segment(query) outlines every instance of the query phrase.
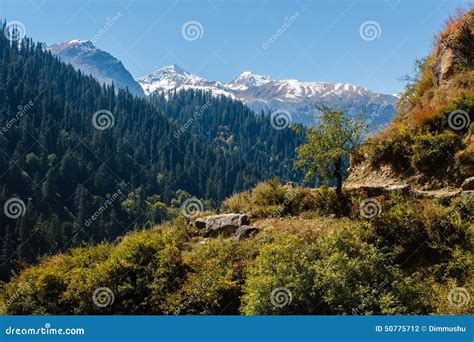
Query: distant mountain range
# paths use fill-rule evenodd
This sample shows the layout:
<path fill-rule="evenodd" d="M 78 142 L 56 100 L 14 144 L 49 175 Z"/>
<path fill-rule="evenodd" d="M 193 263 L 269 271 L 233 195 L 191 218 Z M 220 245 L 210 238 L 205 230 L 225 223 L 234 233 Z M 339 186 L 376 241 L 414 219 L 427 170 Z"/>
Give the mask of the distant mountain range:
<path fill-rule="evenodd" d="M 102 83 L 110 85 L 112 81 L 117 88 L 128 88 L 132 94 L 139 96 L 144 96 L 143 90 L 130 73 L 123 65 L 123 63 L 108 53 L 95 47 L 91 41 L 85 41 L 76 39 L 66 42 L 53 45 L 48 48 L 53 54 L 59 57 L 63 61 L 70 64 L 75 68 L 80 70 L 84 73 L 92 76 Z"/>
<path fill-rule="evenodd" d="M 134 79 L 122 63 L 111 55 L 97 48 L 89 41 L 72 40 L 67 42 L 55 45 L 49 48 L 52 53 L 86 73 L 91 75 L 103 83 L 109 84 L 113 81 L 116 86 L 120 88 L 127 87 L 133 94 L 141 96 L 173 90 L 197 89 L 209 91 L 214 95 L 224 95 L 241 101 L 256 112 L 263 110 L 267 112 L 284 111 L 290 114 L 293 122 L 308 125 L 314 124 L 315 109 L 319 104 L 343 109 L 352 114 L 364 111 L 372 131 L 389 122 L 395 113 L 395 104 L 398 98 L 392 95 L 376 93 L 362 87 L 343 83 L 309 82 L 292 79 L 280 80 L 275 80 L 268 76 L 257 75 L 249 71 L 244 71 L 233 80 L 227 83 L 211 81 L 191 73 L 176 65 L 166 66 L 153 72 L 149 75 Z"/>

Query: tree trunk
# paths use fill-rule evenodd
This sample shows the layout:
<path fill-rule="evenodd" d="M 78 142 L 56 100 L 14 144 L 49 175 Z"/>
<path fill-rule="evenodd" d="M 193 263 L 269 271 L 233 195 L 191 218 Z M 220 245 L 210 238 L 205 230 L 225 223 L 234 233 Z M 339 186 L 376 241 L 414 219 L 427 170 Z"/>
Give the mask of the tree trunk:
<path fill-rule="evenodd" d="M 336 192 L 336 194 L 340 197 L 342 194 L 342 171 L 341 173 L 342 162 L 340 158 L 339 158 L 337 162 L 335 164 L 335 175 L 337 183 Z"/>

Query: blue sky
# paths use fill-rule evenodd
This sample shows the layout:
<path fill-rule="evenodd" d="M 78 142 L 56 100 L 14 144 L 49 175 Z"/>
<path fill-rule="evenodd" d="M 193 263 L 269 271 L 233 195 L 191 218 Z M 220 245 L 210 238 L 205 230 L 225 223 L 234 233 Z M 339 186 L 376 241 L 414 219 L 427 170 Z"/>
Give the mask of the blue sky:
<path fill-rule="evenodd" d="M 458 8 L 467 6 L 468 1 L 446 0 L 341 0 L 257 1 L 189 0 L 185 1 L 119 0 L 86 1 L 72 0 L 0 0 L 0 17 L 23 22 L 28 35 L 37 41 L 44 41 L 48 44 L 74 39 L 95 40 L 95 45 L 117 57 L 136 78 L 165 65 L 177 64 L 188 71 L 212 80 L 229 81 L 242 71 L 249 70 L 279 79 L 294 78 L 299 80 L 350 83 L 385 93 L 395 93 L 403 90 L 404 83 L 400 78 L 411 72 L 414 60 L 428 54 L 432 46 L 433 35 L 441 29 L 446 18 Z M 183 34 L 183 26 L 191 20 L 197 29 L 197 36 Z"/>

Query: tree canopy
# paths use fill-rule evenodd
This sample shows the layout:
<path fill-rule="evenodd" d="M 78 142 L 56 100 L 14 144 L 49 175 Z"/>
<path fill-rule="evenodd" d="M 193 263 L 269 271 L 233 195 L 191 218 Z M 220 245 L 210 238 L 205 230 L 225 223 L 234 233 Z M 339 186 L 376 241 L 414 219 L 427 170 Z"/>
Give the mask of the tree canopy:
<path fill-rule="evenodd" d="M 335 179 L 337 183 L 337 192 L 341 194 L 342 188 L 342 182 L 346 174 L 343 165 L 345 159 L 360 146 L 362 135 L 366 128 L 362 114 L 354 117 L 346 115 L 343 111 L 323 107 L 320 109 L 321 114 L 317 116 L 319 121 L 317 125 L 307 128 L 306 142 L 297 149 L 298 158 L 295 164 L 296 169 L 304 169 L 306 181 L 316 178 L 320 181 L 330 181 Z"/>

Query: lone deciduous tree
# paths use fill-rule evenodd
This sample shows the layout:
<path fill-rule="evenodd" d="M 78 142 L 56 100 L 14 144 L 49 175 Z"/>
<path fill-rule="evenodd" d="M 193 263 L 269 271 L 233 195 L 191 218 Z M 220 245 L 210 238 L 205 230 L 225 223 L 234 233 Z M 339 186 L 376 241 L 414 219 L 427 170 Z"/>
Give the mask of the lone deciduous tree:
<path fill-rule="evenodd" d="M 298 158 L 295 164 L 295 168 L 304 170 L 306 180 L 310 180 L 315 177 L 320 181 L 330 181 L 335 179 L 337 183 L 336 191 L 338 195 L 342 195 L 342 184 L 346 171 L 343 167 L 343 160 L 358 148 L 361 142 L 361 137 L 367 126 L 363 119 L 362 114 L 357 116 L 352 116 L 346 115 L 343 111 L 335 110 L 325 107 L 320 107 L 321 114 L 317 115 L 318 123 L 316 126 L 307 128 L 307 135 L 305 143 L 297 148 L 297 152 Z"/>

